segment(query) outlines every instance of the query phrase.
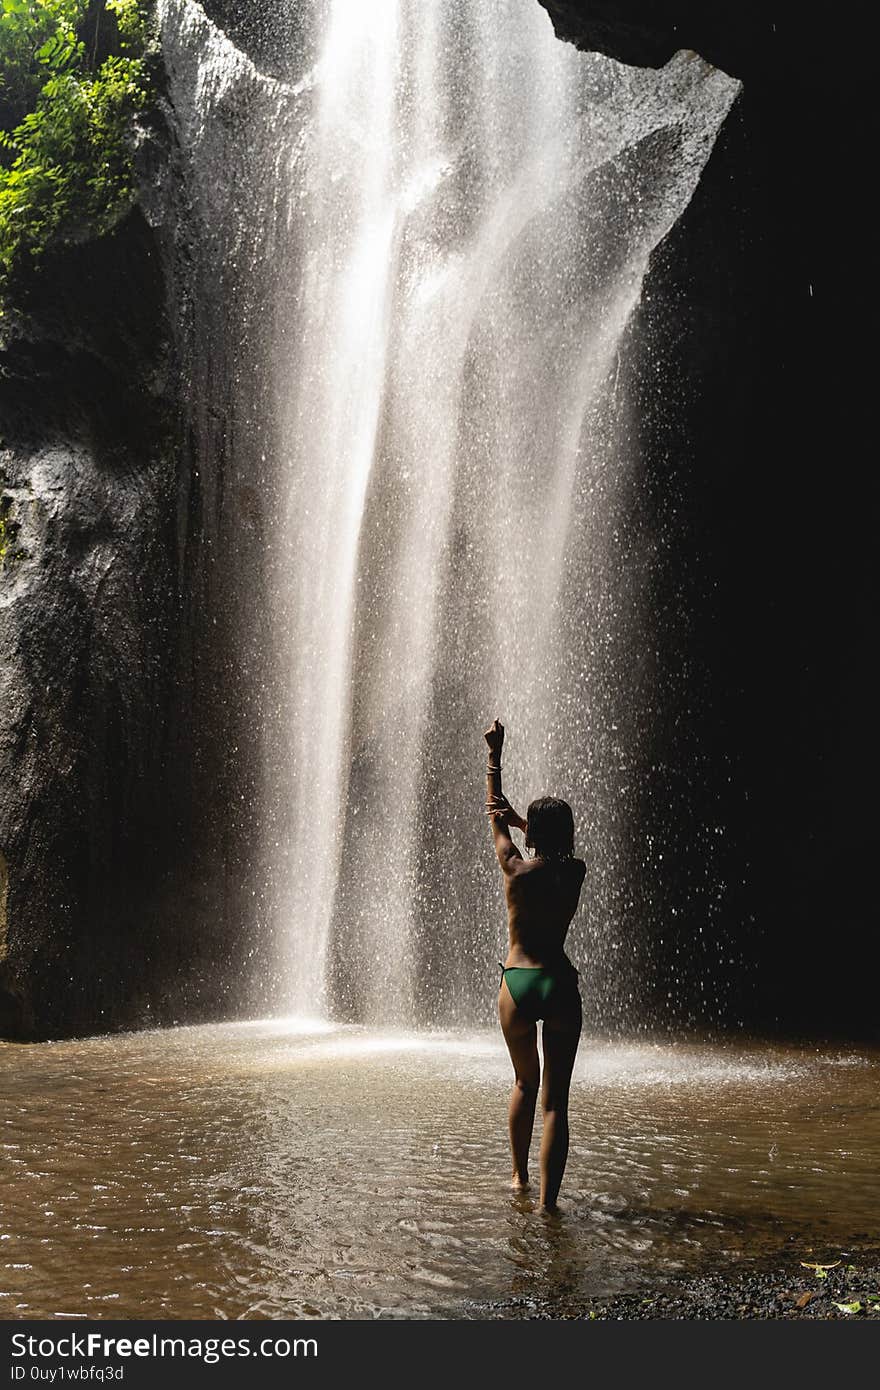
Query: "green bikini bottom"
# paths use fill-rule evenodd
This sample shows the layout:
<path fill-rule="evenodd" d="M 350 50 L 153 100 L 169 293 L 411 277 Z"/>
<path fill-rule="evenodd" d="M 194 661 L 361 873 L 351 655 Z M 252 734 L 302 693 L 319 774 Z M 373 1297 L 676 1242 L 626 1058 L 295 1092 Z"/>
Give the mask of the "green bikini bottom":
<path fill-rule="evenodd" d="M 578 983 L 578 972 L 569 964 L 553 967 L 502 967 L 502 975 L 517 1008 L 535 1020 L 544 1018 L 549 1014 L 579 998 Z"/>

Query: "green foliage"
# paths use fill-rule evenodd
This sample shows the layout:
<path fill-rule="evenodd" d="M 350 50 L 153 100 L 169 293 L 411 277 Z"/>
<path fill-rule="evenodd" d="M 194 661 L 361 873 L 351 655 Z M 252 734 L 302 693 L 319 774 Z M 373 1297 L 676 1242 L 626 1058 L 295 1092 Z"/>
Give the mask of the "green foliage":
<path fill-rule="evenodd" d="M 133 194 L 132 139 L 135 118 L 148 99 L 148 86 L 144 58 L 148 35 L 149 0 L 0 0 L 0 312 L 18 271 L 36 265 L 49 247 L 108 232 L 131 205 Z"/>
<path fill-rule="evenodd" d="M 142 0 L 107 0 L 106 8 L 115 15 L 123 51 L 142 53 L 146 45 L 148 36 L 147 7 Z"/>
<path fill-rule="evenodd" d="M 3 0 L 0 4 L 0 125 L 7 133 L 36 104 L 45 74 L 45 61 L 40 55 L 49 42 L 75 43 L 75 26 L 82 18 L 86 6 L 77 0 L 45 0 L 45 4 L 30 0 Z"/>

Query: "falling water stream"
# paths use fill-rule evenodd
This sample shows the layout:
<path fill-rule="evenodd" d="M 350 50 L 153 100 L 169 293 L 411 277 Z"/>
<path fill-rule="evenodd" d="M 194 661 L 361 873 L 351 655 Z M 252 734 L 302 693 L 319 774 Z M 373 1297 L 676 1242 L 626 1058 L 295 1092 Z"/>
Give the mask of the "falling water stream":
<path fill-rule="evenodd" d="M 500 710 L 511 725 L 511 790 L 521 797 L 564 788 L 583 816 L 596 796 L 588 747 L 603 673 L 591 654 L 591 628 L 627 618 L 595 611 L 608 528 L 628 461 L 606 403 L 615 390 L 615 358 L 654 247 L 685 206 L 738 85 L 692 56 L 681 56 L 663 73 L 645 75 L 557 43 L 546 16 L 531 0 L 457 0 L 430 6 L 391 0 L 368 6 L 333 0 L 320 35 L 305 150 L 296 168 L 292 234 L 303 249 L 293 297 L 282 300 L 290 352 L 279 354 L 276 376 L 286 494 L 276 591 L 279 640 L 289 657 L 291 856 L 287 891 L 277 897 L 289 950 L 291 1004 L 378 1023 L 469 1022 L 478 1016 L 498 951 L 498 903 L 488 855 L 476 870 L 481 728 Z"/>
<path fill-rule="evenodd" d="M 653 249 L 685 208 L 739 84 L 684 52 L 659 73 L 629 69 L 560 44 L 535 0 L 383 0 L 300 6 L 286 83 L 263 75 L 210 24 L 194 0 L 162 0 L 163 29 L 172 95 L 190 159 L 192 198 L 217 249 L 272 319 L 267 359 L 274 438 L 267 490 L 274 499 L 266 546 L 271 577 L 271 701 L 277 736 L 265 769 L 271 909 L 289 1008 L 377 1024 L 470 1024 L 485 1019 L 502 923 L 480 809 L 481 728 L 498 712 L 510 726 L 508 789 L 515 801 L 552 789 L 571 800 L 591 853 L 591 955 L 598 960 L 621 921 L 627 833 L 620 804 L 649 721 L 623 679 L 642 636 L 639 564 L 618 549 L 633 453 L 620 351 Z M 240 172 L 226 204 L 216 193 L 230 167 Z"/>

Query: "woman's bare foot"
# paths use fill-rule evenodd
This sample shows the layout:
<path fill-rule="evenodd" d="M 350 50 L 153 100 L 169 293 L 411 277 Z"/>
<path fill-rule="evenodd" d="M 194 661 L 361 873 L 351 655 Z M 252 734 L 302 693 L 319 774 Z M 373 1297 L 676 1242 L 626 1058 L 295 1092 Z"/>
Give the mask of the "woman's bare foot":
<path fill-rule="evenodd" d="M 530 1184 L 528 1176 L 522 1177 L 518 1175 L 514 1174 L 510 1185 L 513 1192 L 526 1192 L 530 1190 Z"/>

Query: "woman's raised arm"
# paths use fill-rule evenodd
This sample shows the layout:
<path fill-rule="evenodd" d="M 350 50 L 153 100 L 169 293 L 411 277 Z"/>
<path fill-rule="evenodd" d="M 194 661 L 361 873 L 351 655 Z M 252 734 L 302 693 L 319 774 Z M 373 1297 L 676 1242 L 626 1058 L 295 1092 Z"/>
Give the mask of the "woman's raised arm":
<path fill-rule="evenodd" d="M 497 718 L 484 735 L 489 750 L 487 765 L 487 812 L 489 816 L 498 859 L 503 871 L 508 873 L 513 872 L 516 861 L 522 862 L 522 855 L 510 837 L 509 828 L 512 824 L 525 831 L 526 823 L 513 809 L 503 795 L 501 779 L 502 768 L 501 759 L 504 737 L 504 727 Z"/>

